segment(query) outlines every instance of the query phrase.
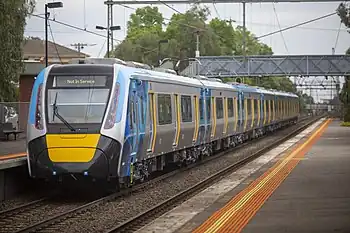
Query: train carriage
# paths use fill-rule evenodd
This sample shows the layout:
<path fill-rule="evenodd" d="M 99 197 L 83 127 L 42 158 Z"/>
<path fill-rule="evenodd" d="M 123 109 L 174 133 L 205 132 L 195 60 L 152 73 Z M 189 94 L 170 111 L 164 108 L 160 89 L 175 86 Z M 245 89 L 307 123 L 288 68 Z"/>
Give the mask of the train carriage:
<path fill-rule="evenodd" d="M 27 140 L 28 162 L 30 175 L 35 178 L 56 179 L 72 177 L 77 180 L 84 177 L 111 182 L 115 180 L 120 187 L 129 186 L 136 180 L 142 181 L 155 171 L 159 171 L 172 164 L 186 164 L 195 162 L 203 157 L 212 155 L 215 151 L 234 146 L 248 139 L 260 136 L 281 126 L 295 121 L 298 116 L 297 95 L 272 91 L 240 84 L 227 84 L 203 77 L 185 77 L 174 74 L 145 69 L 138 63 L 127 63 L 110 59 L 105 63 L 100 59 L 96 62 L 90 60 L 84 64 L 52 65 L 43 70 L 36 79 L 33 87 L 28 120 Z"/>

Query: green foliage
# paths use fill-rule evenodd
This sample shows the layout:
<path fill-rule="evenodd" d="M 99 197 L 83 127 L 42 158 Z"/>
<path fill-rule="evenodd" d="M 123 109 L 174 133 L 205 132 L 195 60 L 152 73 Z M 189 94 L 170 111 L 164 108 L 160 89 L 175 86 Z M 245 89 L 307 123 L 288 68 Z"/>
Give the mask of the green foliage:
<path fill-rule="evenodd" d="M 340 3 L 340 4 L 337 9 L 337 14 L 338 14 L 340 18 L 342 23 L 347 27 L 350 28 L 350 4 L 348 3 Z"/>
<path fill-rule="evenodd" d="M 344 120 L 346 121 L 350 121 L 350 76 L 346 76 L 345 78 L 345 82 L 342 90 L 340 94 L 340 98 L 344 105 L 345 109 L 345 113 Z M 338 14 L 340 18 L 342 23 L 347 27 L 350 28 L 350 4 L 348 3 L 340 3 L 337 10 L 337 14 Z M 350 47 L 346 52 L 346 54 L 350 55 Z"/>
<path fill-rule="evenodd" d="M 128 24 L 128 34 L 125 40 L 121 44 L 117 46 L 112 54 L 121 59 L 130 60 L 147 63 L 153 65 L 158 65 L 158 41 L 166 39 L 170 42 L 160 44 L 160 58 L 170 57 L 177 59 L 183 59 L 195 57 L 196 45 L 196 37 L 198 32 L 200 43 L 200 54 L 204 56 L 229 55 L 242 55 L 242 28 L 232 26 L 231 22 L 215 18 L 207 23 L 210 12 L 207 7 L 202 7 L 195 3 L 190 9 L 183 14 L 173 14 L 164 31 L 161 26 L 164 25 L 164 19 L 157 7 L 150 7 L 138 8 L 135 13 L 131 15 Z M 246 30 L 247 46 L 247 54 L 272 54 L 272 49 L 266 45 L 259 42 L 252 33 Z M 185 61 L 180 64 L 180 71 L 187 66 Z"/>
<path fill-rule="evenodd" d="M 128 22 L 127 39 L 131 40 L 137 44 L 136 41 L 140 37 L 144 36 L 144 34 L 150 34 L 160 35 L 162 32 L 162 27 L 164 19 L 161 13 L 159 12 L 158 7 L 152 7 L 148 6 L 146 7 L 137 9 L 136 12 L 130 15 L 130 19 Z"/>
<path fill-rule="evenodd" d="M 341 125 L 342 126 L 346 127 L 350 127 L 350 122 L 342 122 Z"/>
<path fill-rule="evenodd" d="M 22 65 L 22 43 L 24 38 L 23 36 L 25 24 L 25 20 L 29 12 L 33 11 L 35 0 L 24 1 L 26 0 L 2 0 L 0 3 L 0 55 L 0 101 L 14 101 L 17 99 L 16 88 L 14 83 L 18 82 L 18 77 L 21 71 Z"/>
<path fill-rule="evenodd" d="M 159 41 L 167 39 L 168 43 L 160 44 L 160 57 L 163 58 L 167 57 L 177 59 L 194 58 L 196 49 L 196 38 L 198 33 L 200 41 L 199 47 L 201 56 L 236 55 L 243 55 L 243 28 L 239 26 L 234 27 L 231 21 L 214 18 L 210 21 L 207 20 L 210 13 L 209 9 L 196 4 L 183 14 L 173 14 L 164 31 L 161 26 L 164 25 L 164 19 L 157 7 L 150 7 L 138 8 L 135 13 L 131 15 L 128 24 L 128 34 L 125 40 L 114 49 L 112 56 L 122 59 L 136 61 L 156 66 L 158 63 L 158 51 Z M 285 77 L 264 77 L 262 78 L 245 78 L 244 83 L 252 85 L 261 86 L 270 89 L 274 89 L 296 93 L 296 88 L 290 79 Z M 246 55 L 273 55 L 272 49 L 267 45 L 260 42 L 251 31 L 246 30 Z M 230 82 L 237 81 L 237 78 L 224 78 L 223 82 Z M 301 102 L 303 107 L 309 100 L 307 95 Z M 180 71 L 187 66 L 186 62 L 180 62 Z"/>

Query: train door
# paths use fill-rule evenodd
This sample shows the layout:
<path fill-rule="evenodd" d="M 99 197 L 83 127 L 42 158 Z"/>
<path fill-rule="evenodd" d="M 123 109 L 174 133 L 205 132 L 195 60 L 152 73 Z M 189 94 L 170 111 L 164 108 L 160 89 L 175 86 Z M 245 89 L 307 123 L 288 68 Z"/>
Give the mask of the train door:
<path fill-rule="evenodd" d="M 206 128 L 207 128 L 206 123 L 205 117 L 206 113 L 206 108 L 205 93 L 205 89 L 203 88 L 202 87 L 200 91 L 199 104 L 199 124 L 198 137 L 197 144 L 200 144 L 201 142 L 205 142 Z"/>
<path fill-rule="evenodd" d="M 133 164 L 141 159 L 146 155 L 146 151 L 149 145 L 145 141 L 146 114 L 147 93 L 145 89 L 146 84 L 139 80 L 133 80 L 132 78 L 130 85 L 128 101 L 127 116 L 126 122 L 125 139 L 123 150 L 123 162 L 125 165 L 125 171 L 126 175 L 132 178 L 133 168 Z"/>
<path fill-rule="evenodd" d="M 244 99 L 243 92 L 239 92 L 238 95 L 238 126 L 239 132 L 242 132 L 243 131 L 244 115 Z"/>
<path fill-rule="evenodd" d="M 260 122 L 259 126 L 261 126 L 261 128 L 264 124 L 264 94 L 260 94 Z"/>
<path fill-rule="evenodd" d="M 210 89 L 206 89 L 205 94 L 205 126 L 206 124 L 205 131 L 205 140 L 207 143 L 210 142 L 211 135 L 212 117 L 212 104 L 211 95 L 211 91 Z"/>

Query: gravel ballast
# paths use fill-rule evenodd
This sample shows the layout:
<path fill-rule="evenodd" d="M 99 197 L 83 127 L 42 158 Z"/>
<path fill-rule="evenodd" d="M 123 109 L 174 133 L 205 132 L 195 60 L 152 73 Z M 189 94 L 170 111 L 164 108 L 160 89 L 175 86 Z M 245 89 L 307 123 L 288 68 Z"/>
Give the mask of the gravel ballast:
<path fill-rule="evenodd" d="M 61 223 L 58 223 L 43 231 L 48 232 L 104 232 L 110 229 L 126 220 L 135 216 L 186 189 L 203 180 L 209 176 L 246 157 L 261 149 L 267 145 L 275 141 L 282 136 L 286 135 L 300 126 L 300 123 L 280 131 L 273 135 L 254 141 L 250 144 L 233 152 L 228 153 L 218 158 L 186 171 L 177 174 L 153 185 L 151 184 L 145 189 L 139 192 L 134 193 L 130 196 L 119 198 L 114 201 L 94 207 L 84 214 L 80 214 Z"/>

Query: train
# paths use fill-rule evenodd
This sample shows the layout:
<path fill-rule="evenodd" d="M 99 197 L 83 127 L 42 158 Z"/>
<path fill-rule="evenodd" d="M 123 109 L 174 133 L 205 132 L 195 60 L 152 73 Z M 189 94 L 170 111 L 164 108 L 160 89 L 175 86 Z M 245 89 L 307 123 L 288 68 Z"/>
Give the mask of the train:
<path fill-rule="evenodd" d="M 128 63 L 110 59 L 86 59 L 68 64 L 54 64 L 43 69 L 35 78 L 30 101 L 27 131 L 27 156 L 29 175 L 34 179 L 57 180 L 73 179 L 78 180 L 85 179 L 116 184 L 120 188 L 129 187 L 136 183 L 145 181 L 155 172 L 163 171 L 166 167 L 176 164 L 185 165 L 193 163 L 224 149 L 231 148 L 248 140 L 260 137 L 269 132 L 273 132 L 280 128 L 297 122 L 299 115 L 299 98 L 296 94 L 235 83 L 224 83 L 219 79 L 213 79 L 202 76 L 185 77 L 171 71 L 158 70 L 135 63 Z"/>

